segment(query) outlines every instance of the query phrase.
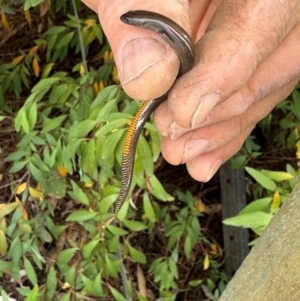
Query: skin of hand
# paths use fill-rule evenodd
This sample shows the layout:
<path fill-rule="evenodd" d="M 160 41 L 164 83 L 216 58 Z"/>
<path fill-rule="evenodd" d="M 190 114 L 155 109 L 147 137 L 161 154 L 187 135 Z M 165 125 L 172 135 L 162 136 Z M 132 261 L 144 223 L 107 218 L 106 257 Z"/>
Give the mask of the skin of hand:
<path fill-rule="evenodd" d="M 258 121 L 264 117 L 282 100 L 289 95 L 300 79 L 300 1 L 292 0 L 222 0 L 179 0 L 151 1 L 83 0 L 85 4 L 98 13 L 101 24 L 110 42 L 123 87 L 130 96 L 139 99 L 145 100 L 159 97 L 171 87 L 176 78 L 179 67 L 179 61 L 175 52 L 155 33 L 123 24 L 120 20 L 120 16 L 127 11 L 137 9 L 157 12 L 170 18 L 182 26 L 192 37 L 196 44 L 197 61 L 195 67 L 189 72 L 177 79 L 169 94 L 168 99 L 155 111 L 155 123 L 162 136 L 161 150 L 166 160 L 175 165 L 185 163 L 191 176 L 200 181 L 208 181 L 223 163 L 237 152 Z"/>

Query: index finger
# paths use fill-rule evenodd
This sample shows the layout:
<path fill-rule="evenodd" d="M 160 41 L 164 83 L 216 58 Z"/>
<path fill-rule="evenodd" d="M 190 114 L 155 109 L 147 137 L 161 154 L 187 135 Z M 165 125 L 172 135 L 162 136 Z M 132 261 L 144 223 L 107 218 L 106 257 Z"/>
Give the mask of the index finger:
<path fill-rule="evenodd" d="M 276 4 L 267 0 L 258 1 L 224 0 L 216 12 L 206 33 L 197 45 L 198 63 L 189 73 L 179 78 L 169 95 L 168 102 L 170 112 L 174 121 L 181 126 L 187 128 L 196 128 L 203 122 L 210 111 L 215 105 L 227 99 L 242 87 L 261 63 L 269 56 L 300 19 L 300 14 L 293 13 L 299 9 L 299 1 L 292 0 L 288 1 L 277 1 Z"/>

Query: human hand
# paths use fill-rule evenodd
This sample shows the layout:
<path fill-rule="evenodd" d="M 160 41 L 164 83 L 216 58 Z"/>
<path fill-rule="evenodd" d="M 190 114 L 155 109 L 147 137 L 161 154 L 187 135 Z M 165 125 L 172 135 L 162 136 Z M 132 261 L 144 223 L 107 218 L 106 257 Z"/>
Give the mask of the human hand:
<path fill-rule="evenodd" d="M 167 161 L 175 165 L 185 162 L 191 176 L 200 181 L 208 181 L 222 164 L 237 152 L 257 122 L 270 112 L 275 106 L 290 93 L 300 77 L 300 23 L 300 2 L 293 0 L 280 1 L 206 0 L 179 1 L 173 0 L 144 2 L 132 1 L 121 3 L 115 0 L 108 1 L 85 0 L 84 2 L 98 13 L 103 28 L 110 42 L 112 48 L 122 84 L 128 94 L 137 99 L 149 99 L 159 97 L 169 89 L 176 78 L 179 66 L 179 62 L 175 52 L 153 32 L 127 26 L 120 21 L 120 16 L 129 10 L 140 9 L 158 12 L 171 18 L 188 31 L 196 42 L 201 38 L 197 44 L 196 51 L 198 58 L 196 65 L 192 70 L 178 79 L 169 94 L 168 101 L 162 104 L 155 112 L 155 123 L 162 136 L 162 152 Z"/>

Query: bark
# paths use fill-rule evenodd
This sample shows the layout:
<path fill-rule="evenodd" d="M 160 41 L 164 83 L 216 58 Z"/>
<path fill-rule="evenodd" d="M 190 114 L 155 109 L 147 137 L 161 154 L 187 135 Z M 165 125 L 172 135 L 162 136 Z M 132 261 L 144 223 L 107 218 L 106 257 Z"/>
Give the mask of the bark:
<path fill-rule="evenodd" d="M 293 191 L 272 221 L 244 261 L 230 282 L 218 301 L 300 301 L 300 180 Z"/>

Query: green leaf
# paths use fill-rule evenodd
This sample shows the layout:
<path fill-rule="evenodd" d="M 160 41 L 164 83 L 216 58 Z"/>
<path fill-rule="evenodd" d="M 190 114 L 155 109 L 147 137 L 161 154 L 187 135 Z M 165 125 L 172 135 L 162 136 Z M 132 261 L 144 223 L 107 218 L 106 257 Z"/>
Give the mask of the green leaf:
<path fill-rule="evenodd" d="M 37 103 L 38 102 L 34 101 L 32 102 L 26 106 L 26 112 L 29 128 L 29 130 L 32 130 L 34 127 L 36 123 L 37 119 Z M 27 133 L 30 133 L 28 132 L 24 131 Z M 24 129 L 25 131 L 25 128 Z"/>
<path fill-rule="evenodd" d="M 72 186 L 72 191 L 67 193 L 75 200 L 78 201 L 83 204 L 88 205 L 89 205 L 89 199 L 88 197 L 78 185 L 72 180 L 71 182 Z"/>
<path fill-rule="evenodd" d="M 45 35 L 56 35 L 65 31 L 66 29 L 66 27 L 64 26 L 54 26 L 52 27 L 45 32 Z"/>
<path fill-rule="evenodd" d="M 152 176 L 153 174 L 154 165 L 153 161 L 153 157 L 151 152 L 150 147 L 146 140 L 143 136 L 140 136 L 139 141 L 137 148 L 137 159 L 143 162 L 143 167 L 145 171 L 148 176 Z"/>
<path fill-rule="evenodd" d="M 188 282 L 188 285 L 192 287 L 195 287 L 200 285 L 203 281 L 199 279 L 197 280 L 192 280 Z"/>
<path fill-rule="evenodd" d="M 102 284 L 101 286 L 102 281 L 101 277 L 101 273 L 99 273 L 95 279 L 96 280 L 93 280 L 89 278 L 82 274 L 81 273 L 82 280 L 84 284 L 85 287 L 84 288 L 87 292 L 93 296 L 98 297 L 103 297 L 104 294 Z"/>
<path fill-rule="evenodd" d="M 268 213 L 262 212 L 258 212 L 248 213 L 239 215 L 234 217 L 228 218 L 223 221 L 224 224 L 227 225 L 246 228 L 265 228 L 273 217 L 273 215 Z"/>
<path fill-rule="evenodd" d="M 49 172 L 49 168 L 40 157 L 38 154 L 39 153 L 34 153 L 31 157 L 31 161 L 39 170 Z"/>
<path fill-rule="evenodd" d="M 150 132 L 151 138 L 151 146 L 152 154 L 154 162 L 159 158 L 161 152 L 160 147 L 161 138 L 159 133 L 158 133 L 156 129 Z"/>
<path fill-rule="evenodd" d="M 72 139 L 76 139 L 86 137 L 91 130 L 96 127 L 97 122 L 93 120 L 84 120 L 84 121 L 77 124 L 71 127 L 69 133 L 69 137 L 67 137 L 71 140 Z"/>
<path fill-rule="evenodd" d="M 48 301 L 52 301 L 54 298 L 55 293 L 56 291 L 57 281 L 56 272 L 53 265 L 52 267 L 51 265 L 50 271 L 48 272 L 46 284 L 47 290 L 47 295 L 46 293 L 47 299 Z"/>
<path fill-rule="evenodd" d="M 103 34 L 101 28 L 98 24 L 94 25 L 93 24 L 92 28 L 95 35 L 100 43 L 101 45 L 103 42 Z"/>
<path fill-rule="evenodd" d="M 156 177 L 154 174 L 153 176 L 149 177 L 149 179 L 152 189 L 150 192 L 157 198 L 160 200 L 165 201 L 172 201 L 175 199 L 171 195 L 166 192 L 162 185 Z"/>
<path fill-rule="evenodd" d="M 109 285 L 110 290 L 116 301 L 127 301 L 127 299 L 120 293 L 114 288 L 110 286 Z"/>
<path fill-rule="evenodd" d="M 98 212 L 92 212 L 84 210 L 78 210 L 72 213 L 67 217 L 66 221 L 75 221 L 79 222 L 91 220 L 95 219 L 96 216 L 97 218 Z"/>
<path fill-rule="evenodd" d="M 25 257 L 24 258 L 24 267 L 28 278 L 33 285 L 36 285 L 37 283 L 37 277 L 34 269 L 30 261 Z"/>
<path fill-rule="evenodd" d="M 49 63 L 45 65 L 43 69 L 43 71 L 41 77 L 42 79 L 47 78 L 48 78 L 49 75 L 54 65 L 54 63 Z M 48 41 L 48 48 L 49 46 L 50 38 Z"/>
<path fill-rule="evenodd" d="M 150 301 L 148 298 L 144 297 L 137 291 L 136 292 L 138 299 L 138 301 Z M 158 298 L 157 301 L 159 301 Z"/>
<path fill-rule="evenodd" d="M 107 229 L 114 235 L 120 236 L 128 234 L 128 231 L 125 230 L 113 225 L 109 224 L 108 226 L 107 224 Z"/>
<path fill-rule="evenodd" d="M 0 296 L 2 297 L 1 301 L 16 301 L 16 299 L 11 299 L 4 290 L 0 290 L 0 294 L 2 294 Z"/>
<path fill-rule="evenodd" d="M 33 144 L 38 145 L 46 145 L 46 143 L 45 139 L 39 136 L 34 136 L 32 139 Z"/>
<path fill-rule="evenodd" d="M 109 275 L 115 278 L 119 277 L 118 276 L 118 273 L 120 262 L 119 260 L 115 261 L 114 262 L 111 258 L 110 259 L 106 253 L 105 255 L 105 267 Z"/>
<path fill-rule="evenodd" d="M 25 167 L 28 162 L 26 161 L 18 161 L 14 162 L 11 168 L 10 167 L 9 173 L 15 173 L 21 170 Z"/>
<path fill-rule="evenodd" d="M 47 61 L 50 61 L 50 51 L 53 50 L 55 45 L 56 45 L 56 40 L 57 42 L 58 35 L 53 35 L 48 37 L 47 50 Z M 53 66 L 46 65 L 44 70 L 47 75 L 47 76 L 44 76 L 44 71 L 41 78 L 48 78 L 48 75 L 50 72 L 50 68 L 52 69 Z M 54 64 L 53 62 L 52 64 Z"/>
<path fill-rule="evenodd" d="M 123 223 L 127 228 L 135 232 L 141 231 L 147 229 L 147 226 L 146 225 L 142 223 L 137 221 L 125 220 L 124 219 Z"/>
<path fill-rule="evenodd" d="M 146 257 L 143 253 L 134 248 L 126 241 L 126 244 L 128 248 L 129 252 L 130 255 L 133 261 L 144 264 L 147 262 Z"/>
<path fill-rule="evenodd" d="M 143 205 L 145 214 L 148 219 L 152 222 L 156 222 L 157 220 L 157 218 L 153 207 L 148 194 L 149 193 L 145 192 L 143 198 Z"/>
<path fill-rule="evenodd" d="M 29 155 L 29 152 L 25 151 L 20 151 L 22 150 L 18 151 L 17 151 L 10 154 L 3 160 L 6 162 L 15 161 L 19 160 L 24 157 Z"/>
<path fill-rule="evenodd" d="M 292 174 L 286 172 L 274 171 L 266 170 L 262 169 L 261 172 L 269 178 L 275 181 L 280 182 L 287 180 L 293 179 L 294 178 Z"/>
<path fill-rule="evenodd" d="M 119 252 L 118 249 L 119 251 L 120 245 L 120 241 L 119 236 L 115 235 L 111 237 L 107 240 L 107 247 L 110 252 L 114 253 Z"/>
<path fill-rule="evenodd" d="M 239 215 L 249 213 L 260 211 L 265 211 L 271 203 L 272 202 L 272 198 L 270 197 L 265 197 L 267 198 L 258 199 L 254 201 L 249 204 L 239 212 Z"/>
<path fill-rule="evenodd" d="M 67 116 L 68 115 L 62 115 L 52 119 L 47 119 L 44 124 L 41 133 L 46 133 L 51 131 L 59 127 L 63 121 L 64 121 Z"/>
<path fill-rule="evenodd" d="M 116 99 L 109 99 L 111 100 L 106 100 L 106 103 L 96 107 L 94 112 L 91 112 L 91 116 L 92 116 L 98 120 L 104 119 L 104 120 L 108 121 L 107 126 L 105 129 L 101 130 L 101 134 L 105 134 L 111 132 L 113 129 L 118 128 L 122 124 L 129 121 L 120 113 L 116 113 L 114 114 L 119 114 L 119 118 L 113 118 L 113 112 L 117 112 L 117 106 Z"/>
<path fill-rule="evenodd" d="M 56 46 L 56 49 L 59 49 L 69 44 L 69 43 L 73 37 L 74 36 L 74 32 L 70 32 L 68 33 L 63 35 L 60 39 Z"/>
<path fill-rule="evenodd" d="M 49 97 L 49 104 L 54 105 L 58 105 L 64 104 L 69 97 L 72 90 L 75 89 L 74 85 L 73 85 L 66 83 L 62 83 L 60 84 L 55 86 L 55 88 L 53 88 Z"/>
<path fill-rule="evenodd" d="M 29 170 L 36 181 L 38 182 L 43 181 L 41 180 L 45 177 L 43 177 L 43 173 L 31 162 L 29 162 L 28 165 L 27 164 Z"/>
<path fill-rule="evenodd" d="M 3 260 L 0 260 L 0 273 L 8 273 L 10 274 L 13 267 L 13 263 L 12 262 L 8 262 Z"/>
<path fill-rule="evenodd" d="M 26 301 L 37 301 L 38 299 L 38 285 L 35 285 L 28 296 L 25 300 Z"/>
<path fill-rule="evenodd" d="M 44 1 L 45 0 L 29 0 L 25 1 L 24 7 L 24 11 L 28 10 L 30 7 L 34 7 L 38 5 Z"/>
<path fill-rule="evenodd" d="M 22 127 L 27 134 L 29 131 L 29 125 L 25 109 L 25 107 L 22 107 L 18 112 L 15 119 L 15 127 L 17 132 L 19 132 L 21 128 Z"/>
<path fill-rule="evenodd" d="M 126 217 L 128 211 L 129 205 L 130 204 L 129 201 L 125 201 L 123 205 L 121 206 L 120 210 L 117 215 L 117 218 L 121 221 L 123 221 Z"/>
<path fill-rule="evenodd" d="M 274 191 L 276 190 L 276 186 L 275 182 L 270 179 L 260 171 L 257 170 L 249 167 L 245 167 L 246 171 L 263 187 L 268 190 Z"/>
<path fill-rule="evenodd" d="M 13 9 L 8 6 L 4 6 L 3 8 L 2 6 L 2 10 L 6 13 L 12 15 L 16 15 L 16 13 Z"/>
<path fill-rule="evenodd" d="M 51 168 L 54 167 L 54 166 L 56 162 L 56 158 L 58 150 L 57 148 L 54 148 L 50 156 L 46 157 L 48 156 L 44 155 L 44 160 L 47 165 Z M 46 148 L 45 149 L 46 151 Z"/>
<path fill-rule="evenodd" d="M 125 125 L 127 125 L 128 121 L 126 118 L 119 118 L 116 120 L 114 120 L 107 123 L 98 131 L 97 130 L 96 136 L 103 136 L 112 133 L 116 132 L 118 130 Z"/>
<path fill-rule="evenodd" d="M 106 101 L 110 101 L 111 100 L 115 97 L 119 90 L 119 87 L 115 85 L 110 86 L 106 87 L 97 95 L 90 108 L 91 112 L 92 113 L 96 108 L 98 106 Z"/>
<path fill-rule="evenodd" d="M 58 301 L 70 301 L 70 294 L 71 294 L 69 291 L 68 293 L 62 296 Z"/>
<path fill-rule="evenodd" d="M 13 211 L 17 208 L 20 204 L 16 202 L 11 203 L 5 204 L 2 208 L 1 206 L 0 213 L 0 219 L 1 219 L 12 212 Z"/>
<path fill-rule="evenodd" d="M 97 163 L 95 152 L 96 147 L 95 144 L 95 140 L 91 140 L 85 144 L 82 149 L 80 164 L 81 162 L 81 167 L 84 172 L 93 174 L 93 172 L 97 172 L 97 167 L 96 169 Z"/>
<path fill-rule="evenodd" d="M 177 279 L 178 277 L 178 271 L 177 266 L 175 260 L 171 257 L 169 257 L 168 260 L 168 265 L 170 270 L 173 277 Z"/>
<path fill-rule="evenodd" d="M 0 230 L 0 255 L 5 256 L 7 254 L 8 246 L 7 240 L 5 234 L 1 228 Z"/>
<path fill-rule="evenodd" d="M 48 90 L 57 82 L 61 80 L 59 77 L 50 77 L 52 78 L 48 78 L 40 80 L 33 88 L 31 92 L 33 93 L 37 92 L 41 92 L 43 90 Z"/>
<path fill-rule="evenodd" d="M 124 134 L 124 130 L 119 130 L 115 132 L 110 134 L 109 134 L 106 136 L 104 141 L 99 139 L 97 139 L 97 143 L 102 143 L 102 151 L 101 158 L 105 160 L 112 156 L 115 156 L 115 149 L 120 140 Z M 100 139 L 102 137 L 101 135 Z"/>
<path fill-rule="evenodd" d="M 82 249 L 82 254 L 85 259 L 89 258 L 92 254 L 92 253 L 94 250 L 98 245 L 100 240 L 99 239 L 97 240 L 93 240 L 84 245 Z"/>
<path fill-rule="evenodd" d="M 116 196 L 114 195 L 110 195 L 108 196 L 103 198 L 100 202 L 99 207 L 99 211 L 103 214 L 107 213 L 115 201 L 116 200 Z"/>
<path fill-rule="evenodd" d="M 53 235 L 56 240 L 58 240 L 60 235 L 61 235 L 64 230 L 66 230 L 67 226 L 66 225 L 62 225 L 56 226 L 51 218 L 47 215 L 45 218 L 46 221 L 46 225 L 51 234 Z"/>
<path fill-rule="evenodd" d="M 62 251 L 58 254 L 57 261 L 60 264 L 67 264 L 74 256 L 78 249 L 76 248 L 70 248 Z"/>

